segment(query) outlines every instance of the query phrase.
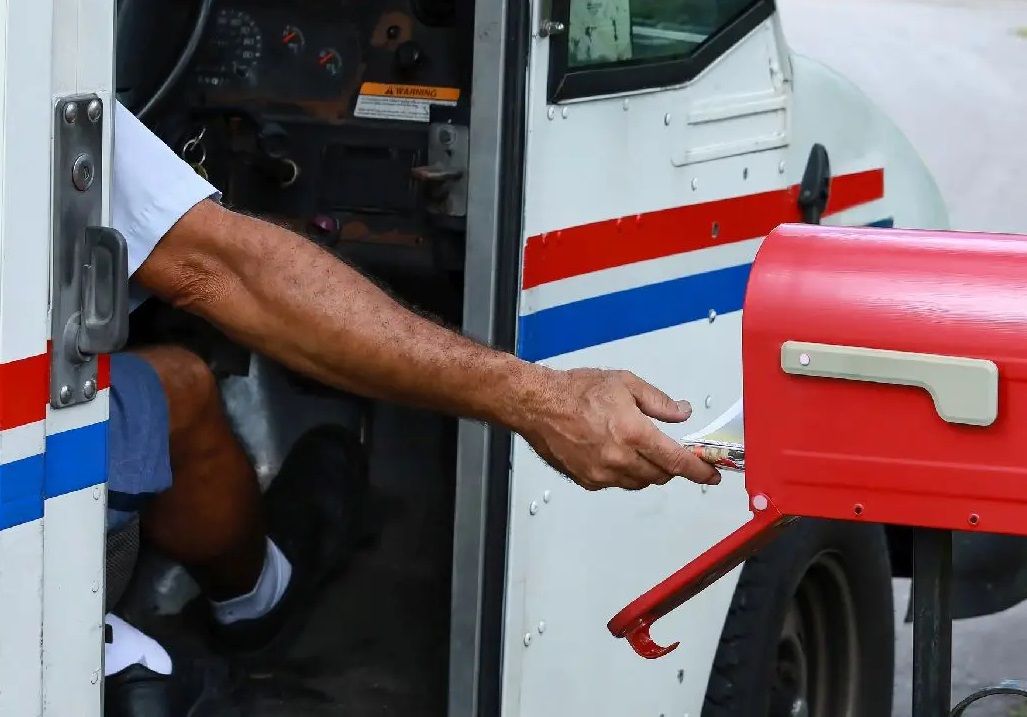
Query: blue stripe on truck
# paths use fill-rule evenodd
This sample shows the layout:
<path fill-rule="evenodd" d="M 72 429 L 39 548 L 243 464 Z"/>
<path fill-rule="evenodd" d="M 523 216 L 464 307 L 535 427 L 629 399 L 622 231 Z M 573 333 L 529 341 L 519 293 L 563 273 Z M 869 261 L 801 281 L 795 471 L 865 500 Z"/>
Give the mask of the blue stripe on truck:
<path fill-rule="evenodd" d="M 537 361 L 589 347 L 686 323 L 707 317 L 711 308 L 720 314 L 741 310 L 751 264 L 744 264 L 590 298 L 539 311 L 519 318 L 518 356 L 530 361 Z"/>

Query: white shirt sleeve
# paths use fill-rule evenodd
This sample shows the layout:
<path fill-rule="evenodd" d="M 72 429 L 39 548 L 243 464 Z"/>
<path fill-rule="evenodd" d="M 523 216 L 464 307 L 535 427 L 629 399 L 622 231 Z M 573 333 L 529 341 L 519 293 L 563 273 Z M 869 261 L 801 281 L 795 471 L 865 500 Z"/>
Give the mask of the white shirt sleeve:
<path fill-rule="evenodd" d="M 111 205 L 112 225 L 125 237 L 128 247 L 128 267 L 130 275 L 134 274 L 162 238 L 180 218 L 205 198 L 220 198 L 218 191 L 198 174 L 122 105 L 117 102 L 115 110 Z"/>

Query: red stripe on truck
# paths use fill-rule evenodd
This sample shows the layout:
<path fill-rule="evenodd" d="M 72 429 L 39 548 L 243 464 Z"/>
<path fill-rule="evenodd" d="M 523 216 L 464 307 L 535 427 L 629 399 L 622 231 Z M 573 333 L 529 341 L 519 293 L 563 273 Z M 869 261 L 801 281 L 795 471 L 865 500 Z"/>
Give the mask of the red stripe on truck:
<path fill-rule="evenodd" d="M 44 420 L 46 416 L 46 407 L 49 402 L 50 355 L 48 345 L 48 353 L 0 364 L 0 431 Z M 98 371 L 97 382 L 99 391 L 110 387 L 110 356 L 101 354 L 98 358 Z"/>
<path fill-rule="evenodd" d="M 0 364 L 0 429 L 7 429 L 43 420 L 46 415 L 46 406 L 49 400 L 49 361 L 46 353 L 20 360 Z"/>
<path fill-rule="evenodd" d="M 802 221 L 797 202 L 799 187 L 795 185 L 784 189 L 668 209 L 567 228 L 529 237 L 524 250 L 522 287 L 527 289 L 547 283 L 610 268 L 764 236 L 779 225 Z M 874 169 L 832 178 L 826 215 L 837 213 L 884 197 L 884 169 Z"/>

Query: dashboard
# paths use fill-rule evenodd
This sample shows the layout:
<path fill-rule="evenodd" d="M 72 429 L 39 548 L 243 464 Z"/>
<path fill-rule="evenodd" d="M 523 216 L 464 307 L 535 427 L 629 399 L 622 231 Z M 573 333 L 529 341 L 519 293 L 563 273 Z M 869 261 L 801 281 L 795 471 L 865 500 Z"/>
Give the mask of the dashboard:
<path fill-rule="evenodd" d="M 428 166 L 432 123 L 447 123 L 468 126 L 473 0 L 213 0 L 203 14 L 204 0 L 121 0 L 119 12 L 118 95 L 140 108 L 181 53 L 191 34 L 203 29 L 186 70 L 145 121 L 174 149 L 221 189 L 226 204 L 283 221 L 328 245 L 365 240 L 381 243 L 422 244 L 439 227 L 460 231 L 462 219 L 433 214 L 429 188 L 414 170 Z"/>
<path fill-rule="evenodd" d="M 293 229 L 366 271 L 404 298 L 456 324 L 462 302 L 457 277 L 463 270 L 464 214 L 439 208 L 453 184 L 430 179 L 436 138 L 466 134 L 469 119 L 473 13 L 473 0 L 212 0 L 119 0 L 117 74 L 118 98 L 132 110 L 154 104 L 143 120 L 173 149 L 220 190 L 226 206 L 265 217 Z M 162 320 L 147 319 L 159 336 L 177 334 L 176 322 L 192 320 L 162 309 Z M 180 76 L 174 75 L 191 37 L 199 39 Z M 151 101 L 168 76 L 176 80 L 160 101 Z M 243 371 L 245 364 L 237 357 L 217 360 Z"/>
<path fill-rule="evenodd" d="M 303 12 L 301 8 L 244 8 L 227 6 L 218 8 L 213 14 L 205 40 L 198 52 L 189 80 L 198 100 L 216 103 L 235 103 L 266 100 L 280 106 L 299 102 L 340 100 L 350 87 L 353 76 L 362 63 L 362 42 L 355 23 L 319 18 L 311 11 Z"/>
<path fill-rule="evenodd" d="M 325 120 L 342 120 L 353 116 L 365 84 L 399 84 L 427 88 L 446 88 L 449 97 L 458 96 L 465 82 L 455 12 L 444 12 L 453 2 L 413 3 L 408 0 L 385 0 L 377 2 L 307 0 L 299 2 L 275 2 L 255 0 L 216 2 L 184 88 L 189 103 L 205 107 L 230 106 L 254 106 L 279 114 L 301 114 Z"/>

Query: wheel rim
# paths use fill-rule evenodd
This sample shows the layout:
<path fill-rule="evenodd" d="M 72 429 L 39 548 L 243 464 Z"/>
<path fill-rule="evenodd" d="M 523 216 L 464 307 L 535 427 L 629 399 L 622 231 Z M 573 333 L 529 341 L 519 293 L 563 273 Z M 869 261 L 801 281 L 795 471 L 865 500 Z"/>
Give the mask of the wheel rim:
<path fill-rule="evenodd" d="M 857 714 L 860 654 L 854 601 L 848 576 L 835 553 L 826 552 L 818 555 L 808 565 L 789 602 L 778 641 L 768 717 L 853 717 Z"/>

